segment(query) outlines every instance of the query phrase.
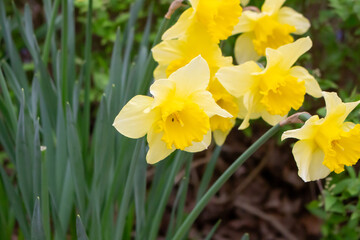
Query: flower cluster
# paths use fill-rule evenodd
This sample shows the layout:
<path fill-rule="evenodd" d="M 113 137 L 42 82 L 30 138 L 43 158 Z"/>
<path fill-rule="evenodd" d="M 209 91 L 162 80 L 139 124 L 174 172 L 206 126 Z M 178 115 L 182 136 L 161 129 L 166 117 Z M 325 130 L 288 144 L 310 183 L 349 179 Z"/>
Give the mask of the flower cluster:
<path fill-rule="evenodd" d="M 285 132 L 283 138 L 295 137 L 301 140 L 294 145 L 294 156 L 299 168 L 299 174 L 305 181 L 318 179 L 324 177 L 332 171 L 341 172 L 345 165 L 353 165 L 360 156 L 360 152 L 356 147 L 360 141 L 360 126 L 344 122 L 346 116 L 359 102 L 343 104 L 336 94 L 323 92 L 314 77 L 303 67 L 294 65 L 297 60 L 313 46 L 309 37 L 301 38 L 295 41 L 293 34 L 298 35 L 304 34 L 310 28 L 310 23 L 303 15 L 288 7 L 281 7 L 286 0 L 265 0 L 261 10 L 251 6 L 241 9 L 240 0 L 189 0 L 191 6 L 179 17 L 178 21 L 163 34 L 162 41 L 152 49 L 153 56 L 158 65 L 154 71 L 154 82 L 150 89 L 151 96 L 134 96 L 123 108 L 114 121 L 114 127 L 125 136 L 132 138 L 139 138 L 147 135 L 149 149 L 147 156 L 147 163 L 155 163 L 163 159 L 176 149 L 192 152 L 202 151 L 210 145 L 212 135 L 217 145 L 222 145 L 230 131 L 234 127 L 236 118 L 242 119 L 239 129 L 248 128 L 251 119 L 261 118 L 271 125 L 275 125 L 285 118 L 291 109 L 297 110 L 303 105 L 305 93 L 317 98 L 324 96 L 327 106 L 328 113 L 325 119 L 320 119 L 316 116 L 309 119 L 301 129 Z M 239 33 L 234 48 L 234 55 L 238 65 L 234 65 L 232 57 L 224 57 L 219 43 L 230 36 Z M 265 67 L 259 63 L 259 59 L 266 63 Z"/>

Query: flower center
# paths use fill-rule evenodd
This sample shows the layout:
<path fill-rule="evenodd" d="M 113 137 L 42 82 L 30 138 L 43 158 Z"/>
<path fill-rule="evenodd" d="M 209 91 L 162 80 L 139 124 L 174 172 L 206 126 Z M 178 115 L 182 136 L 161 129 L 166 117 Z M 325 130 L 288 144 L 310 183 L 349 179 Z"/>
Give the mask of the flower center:
<path fill-rule="evenodd" d="M 266 48 L 271 48 L 276 49 L 281 46 L 289 43 L 293 42 L 293 37 L 289 34 L 296 31 L 295 27 L 287 24 L 283 24 L 276 21 L 272 16 L 265 15 L 257 21 L 254 30 L 255 37 L 253 40 L 254 47 L 259 56 L 264 56 Z"/>
<path fill-rule="evenodd" d="M 343 131 L 341 132 L 339 137 L 331 141 L 328 147 L 325 151 L 325 156 L 323 164 L 327 167 L 332 171 L 339 173 L 343 171 L 345 166 L 351 166 L 355 164 L 360 157 L 360 148 L 359 150 L 360 142 L 360 124 L 357 124 L 354 128 L 347 132 Z"/>
<path fill-rule="evenodd" d="M 296 110 L 300 108 L 304 100 L 304 96 L 306 93 L 305 82 L 299 82 L 298 79 L 292 76 L 287 73 L 283 73 L 276 71 L 268 71 L 263 74 L 258 76 L 262 79 L 260 79 L 260 93 L 262 97 L 260 101 L 265 107 L 268 112 L 273 115 L 279 115 L 283 116 L 287 114 L 292 108 Z"/>
<path fill-rule="evenodd" d="M 171 112 L 163 111 L 163 116 L 159 123 L 161 129 L 164 133 L 162 139 L 170 150 L 173 146 L 178 149 L 184 150 L 186 147 L 190 146 L 195 142 L 199 142 L 203 140 L 205 134 L 209 131 L 210 127 L 209 118 L 206 114 L 197 104 L 190 102 L 186 102 L 183 104 L 181 104 Z"/>

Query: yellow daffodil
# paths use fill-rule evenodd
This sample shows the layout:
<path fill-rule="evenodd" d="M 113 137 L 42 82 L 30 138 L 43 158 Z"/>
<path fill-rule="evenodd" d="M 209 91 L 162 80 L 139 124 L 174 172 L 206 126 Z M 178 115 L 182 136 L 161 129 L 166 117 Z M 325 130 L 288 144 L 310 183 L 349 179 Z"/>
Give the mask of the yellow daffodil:
<path fill-rule="evenodd" d="M 138 95 L 134 97 L 125 105 L 116 118 L 113 125 L 122 134 L 131 138 L 139 138 L 147 134 L 147 138 L 149 149 L 146 158 L 148 163 L 153 164 L 163 159 L 176 149 L 192 152 L 202 151 L 207 148 L 211 140 L 210 118 L 215 115 L 219 115 L 223 117 L 231 117 L 233 116 L 217 105 L 212 97 L 211 93 L 206 90 L 210 77 L 210 73 L 209 68 L 205 60 L 200 55 L 185 66 L 179 69 L 170 75 L 168 79 L 162 79 L 155 81 L 150 88 L 150 92 L 154 97 Z"/>
<path fill-rule="evenodd" d="M 298 66 L 291 67 L 301 55 L 310 49 L 312 44 L 311 40 L 307 37 L 298 40 L 293 43 L 282 46 L 276 50 L 268 48 L 266 51 L 267 67 L 263 69 L 256 63 L 252 61 L 246 62 L 238 66 L 224 67 L 217 72 L 216 77 L 228 92 L 241 100 L 246 110 L 246 114 L 242 114 L 243 121 L 239 129 L 243 129 L 249 126 L 249 119 L 253 119 L 261 117 L 267 122 L 272 125 L 276 124 L 287 115 L 291 108 L 296 110 L 300 108 L 304 100 L 305 92 L 315 97 L 321 97 L 321 90 L 317 82 L 308 72 L 305 68 Z"/>
<path fill-rule="evenodd" d="M 205 30 L 199 30 L 199 34 L 191 36 L 185 39 L 179 40 L 166 40 L 155 46 L 152 50 L 153 56 L 155 60 L 159 64 L 155 70 L 154 75 L 155 79 L 161 79 L 166 78 L 172 73 L 176 70 L 184 66 L 190 62 L 195 56 L 201 55 L 207 62 L 210 68 L 210 74 L 212 79 L 218 69 L 223 66 L 232 66 L 232 57 L 223 57 L 221 50 L 217 44 L 209 41 L 208 36 L 206 32 L 200 33 Z"/>
<path fill-rule="evenodd" d="M 310 23 L 303 15 L 288 7 L 281 7 L 286 0 L 265 0 L 260 13 L 248 10 L 243 12 L 239 19 L 239 23 L 234 29 L 233 34 L 242 33 L 235 42 L 235 57 L 239 65 L 240 64 L 246 61 L 252 60 L 257 61 L 261 56 L 265 56 L 266 48 L 271 48 L 276 49 L 283 45 L 293 42 L 293 37 L 289 34 L 295 34 L 300 35 L 305 33 L 310 27 Z"/>
<path fill-rule="evenodd" d="M 360 124 L 356 124 L 344 121 L 349 114 L 360 102 L 360 101 L 347 103 L 343 103 L 336 93 L 322 92 L 326 103 L 326 117 L 321 119 L 317 116 L 313 116 L 306 121 L 302 128 L 294 130 L 286 131 L 282 136 L 282 140 L 289 138 L 295 138 L 301 140 L 296 142 L 293 148 L 293 154 L 299 170 L 297 174 L 305 181 L 311 181 L 320 179 L 325 177 L 332 171 L 339 173 L 343 171 L 345 166 L 350 166 L 355 164 L 360 157 Z"/>
<path fill-rule="evenodd" d="M 217 43 L 221 40 L 227 39 L 231 34 L 235 26 L 238 22 L 242 11 L 240 4 L 240 0 L 190 0 L 191 5 L 192 7 L 188 9 L 181 15 L 176 24 L 166 31 L 162 37 L 163 40 L 176 39 L 181 39 L 189 35 L 198 34 L 198 30 L 204 29 L 209 36 L 211 41 Z"/>
<path fill-rule="evenodd" d="M 224 109 L 228 112 L 234 117 L 230 118 L 225 118 L 221 116 L 217 115 L 210 118 L 210 126 L 213 133 L 214 139 L 217 145 L 222 145 L 224 142 L 227 136 L 233 127 L 235 123 L 236 118 L 239 112 L 239 107 L 238 100 L 226 91 L 222 85 L 216 79 L 210 82 L 208 89 L 209 92 L 211 92 L 214 99 L 219 106 Z"/>

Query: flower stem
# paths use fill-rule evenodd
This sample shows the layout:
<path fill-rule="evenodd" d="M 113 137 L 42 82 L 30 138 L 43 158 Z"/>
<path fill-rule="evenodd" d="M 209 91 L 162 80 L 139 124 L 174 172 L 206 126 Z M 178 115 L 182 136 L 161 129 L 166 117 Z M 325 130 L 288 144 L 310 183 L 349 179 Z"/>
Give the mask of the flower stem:
<path fill-rule="evenodd" d="M 254 153 L 270 138 L 276 133 L 278 132 L 281 127 L 278 123 L 270 129 L 261 137 L 244 152 L 240 157 L 236 159 L 232 165 L 227 169 L 211 187 L 204 195 L 199 201 L 194 208 L 189 214 L 175 234 L 172 240 L 178 240 L 182 239 L 184 234 L 186 234 L 193 223 L 207 204 L 210 200 L 223 185 L 248 158 Z"/>

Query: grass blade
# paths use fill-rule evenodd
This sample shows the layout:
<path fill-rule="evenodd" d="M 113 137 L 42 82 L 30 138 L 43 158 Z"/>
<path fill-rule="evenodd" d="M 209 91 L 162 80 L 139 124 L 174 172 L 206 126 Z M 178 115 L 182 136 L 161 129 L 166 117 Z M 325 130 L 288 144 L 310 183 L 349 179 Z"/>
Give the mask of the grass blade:
<path fill-rule="evenodd" d="M 81 220 L 80 215 L 77 215 L 76 221 L 76 225 L 77 239 L 80 240 L 88 240 L 88 237 L 87 237 L 85 229 Z"/>
<path fill-rule="evenodd" d="M 213 227 L 205 239 L 206 240 L 211 240 L 213 236 L 218 228 L 221 222 L 220 218 Z"/>
<path fill-rule="evenodd" d="M 45 234 L 44 232 L 42 220 L 40 206 L 40 198 L 38 197 L 36 198 L 34 209 L 31 224 L 31 240 L 45 240 Z"/>

